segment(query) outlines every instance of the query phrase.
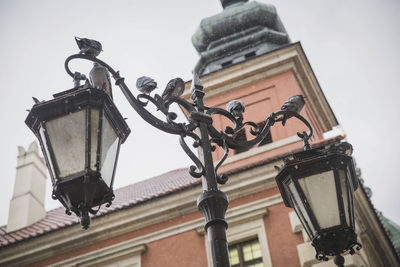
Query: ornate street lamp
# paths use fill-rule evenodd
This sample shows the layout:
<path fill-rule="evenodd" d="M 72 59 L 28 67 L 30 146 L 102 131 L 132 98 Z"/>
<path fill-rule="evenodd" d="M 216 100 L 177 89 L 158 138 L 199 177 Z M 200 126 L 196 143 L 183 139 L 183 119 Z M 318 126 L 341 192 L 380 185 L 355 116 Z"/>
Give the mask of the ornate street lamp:
<path fill-rule="evenodd" d="M 53 197 L 58 198 L 70 214 L 70 210 L 80 216 L 82 225 L 87 228 L 89 224 L 88 212 L 94 214 L 98 211 L 92 208 L 105 203 L 110 204 L 113 198 L 112 187 L 119 146 L 131 132 L 111 100 L 111 85 L 108 72 L 110 73 L 133 108 L 142 118 L 155 127 L 165 132 L 179 136 L 181 146 L 194 163 L 189 169 L 190 176 L 202 179 L 203 190 L 197 201 L 198 208 L 206 218 L 205 228 L 209 237 L 212 263 L 214 267 L 224 267 L 229 266 L 228 244 L 226 238 L 227 223 L 224 217 L 229 203 L 226 194 L 218 189 L 218 184 L 225 184 L 229 178 L 223 174 L 217 175 L 217 171 L 228 156 L 229 149 L 248 149 L 255 146 L 265 138 L 274 124 L 281 121 L 284 126 L 287 119 L 296 118 L 303 122 L 309 129 L 309 133 L 303 132 L 298 134 L 303 141 L 306 155 L 313 153 L 308 142 L 313 133 L 311 125 L 299 114 L 305 103 L 301 95 L 293 96 L 282 106 L 281 110 L 271 114 L 266 118 L 264 126 L 260 128 L 256 123 L 249 121 L 243 122 L 243 114 L 245 107 L 241 101 L 233 100 L 227 104 L 227 110 L 221 108 L 205 106 L 203 102 L 204 92 L 198 74 L 194 72 L 191 89 L 193 103 L 181 98 L 184 88 L 184 81 L 179 78 L 172 79 L 167 85 L 163 93 L 151 95 L 157 84 L 153 79 L 144 76 L 137 80 L 136 86 L 141 93 L 135 97 L 125 83 L 120 74 L 104 62 L 96 58 L 102 49 L 100 43 L 93 40 L 76 38 L 81 53 L 68 57 L 65 62 L 66 71 L 74 80 L 75 88 L 55 95 L 55 99 L 45 102 L 36 103 L 31 110 L 26 121 L 39 140 L 53 181 Z M 69 67 L 69 62 L 75 59 L 83 59 L 95 62 L 88 81 L 84 75 L 77 72 L 73 73 Z M 169 110 L 172 103 L 178 104 L 188 115 L 188 123 L 176 123 L 177 115 Z M 213 127 L 213 115 L 225 116 L 232 124 L 221 131 Z M 339 218 L 342 226 L 350 227 L 354 225 L 353 221 L 352 208 L 345 206 L 341 211 L 345 209 L 350 213 Z M 222 158 L 215 167 L 212 154 L 218 145 L 225 151 Z M 165 120 L 160 119 L 150 113 L 146 108 L 149 103 L 153 104 L 159 112 L 165 115 Z M 243 130 L 248 130 L 255 137 L 250 140 L 241 141 L 237 134 Z M 309 164 L 310 159 L 307 157 L 299 159 L 298 164 L 303 170 L 316 167 Z M 187 145 L 185 138 L 193 139 L 193 147 L 200 149 L 199 158 Z M 343 185 L 339 190 L 348 190 L 347 205 L 351 205 L 350 191 L 356 188 L 345 189 Z M 314 198 L 305 201 L 302 194 L 299 204 L 308 201 L 319 202 Z M 311 176 L 323 172 L 308 169 Z M 285 203 L 289 203 L 286 191 L 282 191 Z M 339 182 L 347 178 L 340 178 L 342 174 L 338 170 Z M 86 80 L 85 85 L 80 85 L 80 80 Z M 348 239 L 345 230 L 341 236 Z M 307 212 L 297 213 L 307 217 Z M 355 235 L 350 230 L 351 238 Z M 346 164 L 351 161 L 343 159 Z M 332 184 L 320 182 L 328 186 Z M 323 198 L 318 201 L 326 202 Z"/>
<path fill-rule="evenodd" d="M 307 150 L 303 152 L 296 153 L 286 159 L 283 167 L 275 178 L 286 206 L 294 208 L 304 227 L 317 253 L 316 258 L 320 260 L 328 260 L 327 255 L 335 257 L 335 263 L 342 267 L 344 260 L 340 254 L 349 250 L 350 254 L 354 254 L 354 245 L 359 251 L 361 246 L 357 241 L 357 236 L 355 232 L 353 201 L 353 193 L 358 187 L 353 161 L 351 156 L 352 146 L 346 142 L 332 145 L 328 148 Z"/>
<path fill-rule="evenodd" d="M 29 112 L 26 123 L 39 140 L 50 174 L 53 186 L 53 192 L 52 197 L 59 200 L 66 209 L 66 214 L 76 213 L 81 219 L 81 223 L 84 228 L 88 228 L 90 222 L 88 213 L 96 214 L 93 208 L 105 203 L 110 203 L 114 199 L 113 188 L 114 177 L 119 151 L 120 144 L 124 142 L 130 132 L 129 127 L 105 91 L 88 87 L 77 88 L 54 95 L 54 99 L 46 102 L 37 102 Z"/>

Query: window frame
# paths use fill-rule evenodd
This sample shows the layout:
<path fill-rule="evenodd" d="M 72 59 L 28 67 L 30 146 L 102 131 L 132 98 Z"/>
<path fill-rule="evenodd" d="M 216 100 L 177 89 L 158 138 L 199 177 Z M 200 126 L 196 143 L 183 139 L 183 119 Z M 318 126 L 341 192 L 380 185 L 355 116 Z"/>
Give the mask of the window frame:
<path fill-rule="evenodd" d="M 241 242 L 235 243 L 229 246 L 229 249 L 234 248 L 236 248 L 238 251 L 239 263 L 234 265 L 233 266 L 231 262 L 231 267 L 247 267 L 251 265 L 254 265 L 259 263 L 263 263 L 263 260 L 261 247 L 260 242 L 257 237 L 255 237 L 248 240 L 246 240 Z M 254 259 L 253 259 L 249 261 L 246 261 L 245 262 L 243 249 L 246 245 L 254 243 L 255 240 L 260 246 L 261 253 L 261 257 Z"/>

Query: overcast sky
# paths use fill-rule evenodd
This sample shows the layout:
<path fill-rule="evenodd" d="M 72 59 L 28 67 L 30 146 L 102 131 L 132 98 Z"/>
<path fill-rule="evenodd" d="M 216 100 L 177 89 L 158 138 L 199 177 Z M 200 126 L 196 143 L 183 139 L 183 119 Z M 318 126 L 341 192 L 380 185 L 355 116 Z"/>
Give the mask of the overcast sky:
<path fill-rule="evenodd" d="M 92 38 L 102 42 L 104 51 L 99 57 L 121 72 L 133 91 L 137 77 L 144 75 L 154 77 L 162 89 L 168 80 L 179 76 L 186 80 L 191 79 L 191 71 L 199 58 L 191 42 L 191 38 L 202 18 L 219 13 L 222 9 L 219 0 L 177 0 L 115 1 L 96 0 L 86 1 L 0 0 L 0 85 L 0 120 L 2 124 L 0 135 L 1 144 L 0 167 L 2 171 L 0 193 L 0 225 L 6 224 L 14 183 L 17 152 L 17 146 L 28 147 L 35 137 L 24 123 L 28 110 L 33 104 L 32 95 L 41 100 L 50 100 L 54 93 L 72 88 L 72 81 L 63 68 L 65 58 L 78 51 L 73 36 Z M 301 42 L 321 86 L 349 141 L 353 144 L 355 157 L 365 182 L 373 191 L 372 199 L 375 207 L 392 220 L 400 223 L 399 195 L 400 179 L 397 169 L 399 162 L 399 115 L 400 53 L 398 47 L 400 40 L 400 2 L 396 0 L 379 1 L 355 0 L 274 0 L 261 2 L 274 4 L 292 40 Z M 120 159 L 115 184 L 115 189 L 177 168 L 189 166 L 190 161 L 180 147 L 176 136 L 170 136 L 155 129 L 143 122 L 130 107 L 118 89 L 114 86 L 114 100 L 132 129 L 131 135 L 121 149 Z M 51 209 L 60 205 L 51 199 L 51 188 L 49 180 L 46 195 L 46 208 Z M 75 69 L 84 72 L 90 70 L 89 64 L 77 64 Z"/>

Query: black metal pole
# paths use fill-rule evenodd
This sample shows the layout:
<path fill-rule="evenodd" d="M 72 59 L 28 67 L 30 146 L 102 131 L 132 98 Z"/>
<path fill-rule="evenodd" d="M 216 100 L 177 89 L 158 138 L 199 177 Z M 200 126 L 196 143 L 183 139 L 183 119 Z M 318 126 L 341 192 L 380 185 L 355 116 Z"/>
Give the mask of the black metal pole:
<path fill-rule="evenodd" d="M 226 236 L 227 223 L 224 218 L 228 205 L 228 199 L 222 191 L 217 190 L 215 191 L 204 191 L 198 199 L 198 208 L 203 214 L 206 220 L 205 229 L 208 235 L 210 247 L 210 255 L 212 262 L 212 267 L 226 267 L 230 266 L 229 259 L 228 248 L 228 244 Z"/>
<path fill-rule="evenodd" d="M 229 267 L 230 265 L 229 261 L 228 246 L 226 235 L 227 223 L 225 220 L 225 215 L 229 202 L 226 194 L 218 190 L 218 186 L 212 155 L 212 150 L 207 125 L 207 121 L 212 124 L 212 119 L 208 118 L 198 122 L 198 128 L 201 140 L 200 141 L 200 159 L 204 166 L 204 172 L 202 178 L 203 192 L 199 197 L 197 202 L 198 208 L 203 214 L 206 220 L 205 229 L 208 235 L 210 247 L 210 255 L 213 267 Z M 196 104 L 198 115 L 206 117 L 210 115 L 204 114 L 204 105 L 203 100 L 204 94 L 203 87 L 196 74 L 195 74 L 192 83 L 192 98 Z"/>

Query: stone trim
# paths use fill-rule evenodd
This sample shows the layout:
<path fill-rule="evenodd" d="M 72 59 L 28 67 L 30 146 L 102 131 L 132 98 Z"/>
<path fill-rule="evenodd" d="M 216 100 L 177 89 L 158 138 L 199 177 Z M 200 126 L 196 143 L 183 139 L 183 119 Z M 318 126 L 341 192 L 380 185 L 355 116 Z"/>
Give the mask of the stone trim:
<path fill-rule="evenodd" d="M 291 211 L 290 213 L 289 211 L 289 218 L 291 225 L 293 233 L 297 233 L 301 232 L 303 237 L 304 242 L 310 242 L 310 239 L 303 226 L 302 225 L 300 220 L 297 215 L 295 211 Z"/>
<path fill-rule="evenodd" d="M 21 168 L 29 166 L 31 165 L 37 170 L 45 177 L 47 177 L 47 172 L 48 174 L 47 168 L 45 169 L 41 168 L 38 164 L 37 162 L 34 161 L 30 162 L 24 163 L 16 167 L 16 170 L 23 169 Z M 41 165 L 45 166 L 44 164 Z"/>
<path fill-rule="evenodd" d="M 295 211 L 291 211 L 290 213 L 289 211 L 289 218 L 293 233 L 296 233 L 301 232 L 301 231 L 303 228 L 301 223 Z"/>
<path fill-rule="evenodd" d="M 141 254 L 146 251 L 147 247 L 145 244 L 134 245 L 130 244 L 118 243 L 118 244 L 98 250 L 87 253 L 66 261 L 50 265 L 48 267 L 81 266 L 87 267 L 92 266 L 120 266 L 119 262 L 123 261 L 125 264 L 122 266 L 126 266 L 126 263 L 129 263 L 129 266 L 141 267 Z"/>
<path fill-rule="evenodd" d="M 297 250 L 300 263 L 300 266 L 303 267 L 310 267 L 320 262 L 320 261 L 317 260 L 315 256 L 316 254 L 315 248 L 311 245 L 311 242 L 307 242 L 297 245 Z"/>

